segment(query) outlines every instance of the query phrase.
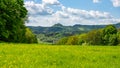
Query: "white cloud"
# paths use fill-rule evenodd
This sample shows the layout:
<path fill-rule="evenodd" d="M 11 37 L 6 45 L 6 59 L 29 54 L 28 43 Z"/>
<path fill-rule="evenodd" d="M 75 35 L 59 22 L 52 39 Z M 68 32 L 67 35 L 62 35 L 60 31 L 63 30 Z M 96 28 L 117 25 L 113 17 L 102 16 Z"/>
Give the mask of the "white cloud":
<path fill-rule="evenodd" d="M 120 7 L 120 0 L 112 0 L 114 8 L 115 7 Z"/>
<path fill-rule="evenodd" d="M 58 0 L 43 0 L 41 4 L 36 3 L 33 1 L 26 1 L 25 3 L 25 7 L 27 8 L 29 15 L 29 19 L 28 17 L 29 23 L 26 23 L 26 25 L 31 26 L 29 25 L 34 26 L 51 26 L 57 23 L 60 23 L 64 25 L 73 25 L 77 24 L 92 25 L 108 24 L 120 22 L 120 19 L 117 19 L 115 18 L 107 12 L 103 12 L 91 10 L 90 11 L 78 9 L 70 8 L 69 6 L 69 8 L 62 5 L 60 3 Z M 60 10 L 57 10 L 52 7 L 55 6 L 56 4 L 56 8 L 60 8 Z"/>
<path fill-rule="evenodd" d="M 37 4 L 32 1 L 27 1 L 26 3 L 25 1 L 25 6 L 27 9 L 29 14 L 32 15 L 49 15 L 53 13 L 53 9 L 52 9 L 48 7 L 46 7 L 42 4 Z"/>
<path fill-rule="evenodd" d="M 101 1 L 99 0 L 93 0 L 93 3 L 99 3 Z"/>
<path fill-rule="evenodd" d="M 95 11 L 91 10 L 89 11 L 77 9 L 70 8 L 66 8 L 62 10 L 67 13 L 68 13 L 68 16 L 70 14 L 75 16 L 79 16 L 86 19 L 93 18 L 112 18 L 112 17 L 109 13 L 105 12 Z"/>
<path fill-rule="evenodd" d="M 96 25 L 105 24 L 109 24 L 120 21 L 120 19 L 114 19 L 113 16 L 112 16 L 107 12 L 93 11 L 94 10 L 89 11 L 77 9 L 63 7 L 62 11 L 59 11 L 54 14 L 54 17 L 58 18 L 56 19 L 60 21 L 58 22 L 62 22 L 62 24 L 67 25 L 81 24 L 86 25 Z"/>
<path fill-rule="evenodd" d="M 41 1 L 45 4 L 52 5 L 60 5 L 60 2 L 57 0 L 43 0 Z"/>

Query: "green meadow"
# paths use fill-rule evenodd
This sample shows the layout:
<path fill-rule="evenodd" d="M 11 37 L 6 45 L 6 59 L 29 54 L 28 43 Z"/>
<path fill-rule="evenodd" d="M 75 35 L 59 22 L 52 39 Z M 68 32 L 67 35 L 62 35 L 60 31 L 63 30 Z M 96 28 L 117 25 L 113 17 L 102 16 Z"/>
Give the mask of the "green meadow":
<path fill-rule="evenodd" d="M 0 43 L 0 68 L 120 68 L 120 46 L 75 46 L 59 45 L 50 45 L 32 44 L 14 44 Z"/>

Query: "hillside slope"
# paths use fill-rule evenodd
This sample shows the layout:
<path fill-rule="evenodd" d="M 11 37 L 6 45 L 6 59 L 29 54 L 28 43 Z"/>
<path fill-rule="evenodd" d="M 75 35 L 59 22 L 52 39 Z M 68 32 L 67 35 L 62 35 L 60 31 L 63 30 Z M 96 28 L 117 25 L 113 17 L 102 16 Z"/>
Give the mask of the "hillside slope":
<path fill-rule="evenodd" d="M 73 26 L 64 26 L 58 23 L 59 24 L 56 24 L 50 27 L 46 27 L 36 26 L 38 27 L 34 26 L 27 26 L 36 34 L 39 41 L 40 42 L 54 43 L 58 40 L 64 37 L 75 35 L 88 32 L 89 31 L 96 29 L 104 28 L 106 25 L 79 25 L 77 24 Z M 120 23 L 116 24 L 112 24 L 118 28 L 120 28 Z"/>

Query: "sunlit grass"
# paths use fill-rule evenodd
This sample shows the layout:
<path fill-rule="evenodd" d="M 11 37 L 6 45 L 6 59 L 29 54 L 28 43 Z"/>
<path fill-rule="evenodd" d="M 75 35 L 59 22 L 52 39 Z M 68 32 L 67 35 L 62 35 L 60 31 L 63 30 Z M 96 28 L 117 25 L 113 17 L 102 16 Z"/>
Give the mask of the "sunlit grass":
<path fill-rule="evenodd" d="M 0 46 L 0 68 L 120 68 L 120 46 L 70 46 L 64 45 L 60 46 L 54 45 L 49 45 L 31 44 L 11 44 L 1 43 Z"/>

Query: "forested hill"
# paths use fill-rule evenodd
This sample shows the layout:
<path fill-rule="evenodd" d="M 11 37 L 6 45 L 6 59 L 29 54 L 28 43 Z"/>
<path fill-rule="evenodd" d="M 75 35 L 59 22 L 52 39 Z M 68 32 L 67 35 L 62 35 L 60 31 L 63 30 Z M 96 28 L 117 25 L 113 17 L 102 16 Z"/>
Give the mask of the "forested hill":
<path fill-rule="evenodd" d="M 88 32 L 89 31 L 96 29 L 104 28 L 106 25 L 79 25 L 77 24 L 73 26 L 64 26 L 58 23 L 59 24 L 56 24 L 50 27 L 46 27 L 36 26 L 38 27 L 32 26 L 28 26 L 37 36 L 38 40 L 41 44 L 41 42 L 45 43 L 43 42 L 52 43 L 53 43 L 64 37 L 75 35 Z M 120 23 L 116 24 L 113 25 L 116 26 L 118 28 L 120 28 Z"/>
<path fill-rule="evenodd" d="M 77 34 L 90 31 L 90 30 L 103 28 L 107 25 L 81 25 L 77 24 L 73 26 L 62 26 L 64 25 L 57 23 L 59 24 L 56 24 L 50 27 L 45 27 L 39 26 L 35 27 L 37 26 L 28 26 L 35 34 L 39 34 L 44 33 L 42 34 L 50 33 L 54 33 L 52 32 L 56 33 L 60 33 L 58 32 L 63 33 L 76 34 Z M 120 23 L 116 24 L 112 24 L 115 26 L 117 27 L 115 28 L 120 28 Z"/>

